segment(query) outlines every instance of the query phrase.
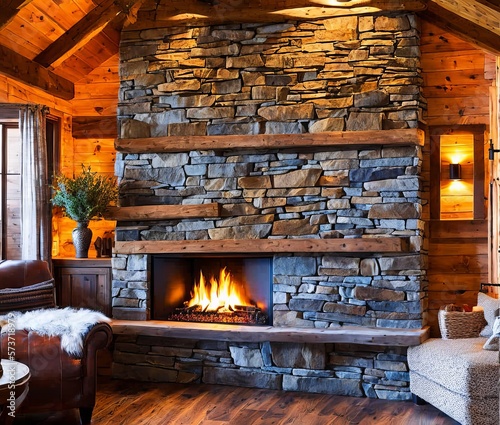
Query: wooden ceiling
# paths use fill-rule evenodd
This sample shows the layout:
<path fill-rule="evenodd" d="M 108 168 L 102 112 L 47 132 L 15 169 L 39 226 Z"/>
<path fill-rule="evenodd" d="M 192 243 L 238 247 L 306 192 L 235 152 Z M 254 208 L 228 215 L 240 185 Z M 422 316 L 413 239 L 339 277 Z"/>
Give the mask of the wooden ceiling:
<path fill-rule="evenodd" d="M 421 17 L 495 55 L 500 56 L 500 0 L 252 0 L 17 0 L 3 0 L 0 12 L 0 73 L 45 91 L 57 97 L 68 100 L 74 98 L 74 84 L 83 79 L 94 69 L 118 53 L 120 32 L 124 25 L 133 25 L 140 28 L 149 28 L 162 25 L 181 25 L 232 22 L 275 22 L 291 19 L 297 20 L 323 18 L 356 14 L 370 14 L 391 11 L 417 11 Z"/>

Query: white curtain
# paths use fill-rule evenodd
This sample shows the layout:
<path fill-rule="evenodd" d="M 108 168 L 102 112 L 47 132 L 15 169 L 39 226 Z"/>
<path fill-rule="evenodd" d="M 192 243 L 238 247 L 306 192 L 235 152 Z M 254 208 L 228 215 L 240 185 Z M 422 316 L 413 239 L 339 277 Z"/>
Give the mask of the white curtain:
<path fill-rule="evenodd" d="M 47 108 L 41 105 L 25 105 L 20 108 L 19 121 L 22 149 L 21 179 L 22 183 L 21 194 L 21 227 L 22 259 L 26 260 L 33 259 L 50 260 L 51 234 L 50 211 L 50 190 L 48 177 L 46 135 L 45 126 L 45 116 L 47 112 Z"/>

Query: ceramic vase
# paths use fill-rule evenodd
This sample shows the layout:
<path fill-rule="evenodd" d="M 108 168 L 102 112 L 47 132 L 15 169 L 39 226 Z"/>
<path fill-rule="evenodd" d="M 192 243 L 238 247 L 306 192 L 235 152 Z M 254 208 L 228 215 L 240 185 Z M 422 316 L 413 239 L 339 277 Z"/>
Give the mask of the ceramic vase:
<path fill-rule="evenodd" d="M 72 238 L 76 253 L 76 258 L 88 258 L 88 253 L 91 242 L 92 236 L 92 231 L 88 227 L 88 222 L 77 222 L 77 226 L 72 232 Z"/>

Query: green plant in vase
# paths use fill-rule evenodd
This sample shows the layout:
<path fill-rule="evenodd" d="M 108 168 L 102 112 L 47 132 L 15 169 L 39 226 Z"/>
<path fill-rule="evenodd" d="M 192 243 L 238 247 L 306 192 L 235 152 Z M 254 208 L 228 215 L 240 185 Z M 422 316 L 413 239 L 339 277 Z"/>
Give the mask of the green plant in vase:
<path fill-rule="evenodd" d="M 90 220 L 101 218 L 111 204 L 116 202 L 118 198 L 118 189 L 114 179 L 100 175 L 96 172 L 92 172 L 90 166 L 86 167 L 82 163 L 82 173 L 72 178 L 63 175 L 59 175 L 55 177 L 53 188 L 54 192 L 52 199 L 52 204 L 62 208 L 64 215 L 76 221 L 77 227 L 73 230 L 72 235 L 77 258 L 87 258 L 92 236 L 92 231 L 88 227 Z"/>

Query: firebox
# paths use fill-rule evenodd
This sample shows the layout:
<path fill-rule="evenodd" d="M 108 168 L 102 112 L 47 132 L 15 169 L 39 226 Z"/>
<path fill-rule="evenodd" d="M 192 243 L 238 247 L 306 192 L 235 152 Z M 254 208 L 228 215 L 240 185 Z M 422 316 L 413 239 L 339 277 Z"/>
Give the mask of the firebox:
<path fill-rule="evenodd" d="M 242 325 L 272 325 L 272 257 L 224 256 L 213 255 L 199 256 L 183 256 L 153 255 L 152 260 L 152 318 L 158 320 L 238 324 Z"/>

